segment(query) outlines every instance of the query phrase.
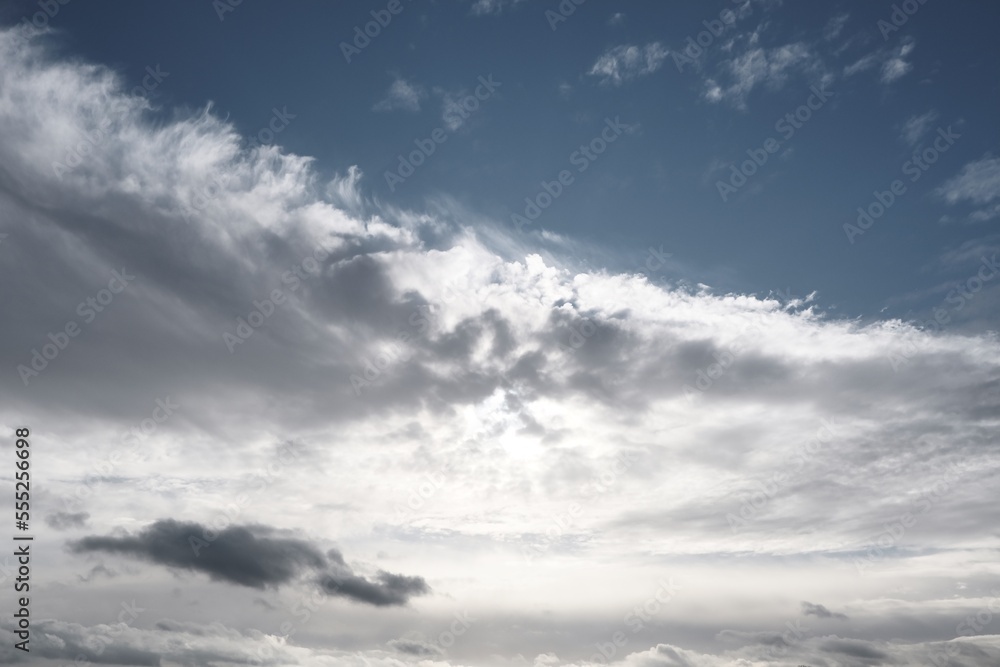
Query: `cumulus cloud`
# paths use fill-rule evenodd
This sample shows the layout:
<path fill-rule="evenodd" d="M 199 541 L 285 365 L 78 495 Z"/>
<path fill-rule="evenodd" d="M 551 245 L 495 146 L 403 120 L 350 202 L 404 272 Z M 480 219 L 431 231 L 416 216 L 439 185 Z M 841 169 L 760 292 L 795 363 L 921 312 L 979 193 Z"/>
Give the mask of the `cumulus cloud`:
<path fill-rule="evenodd" d="M 247 493 L 246 520 L 223 530 L 195 558 L 187 538 L 205 526 L 171 519 L 77 541 L 62 576 L 75 582 L 74 564 L 81 554 L 106 554 L 202 575 L 198 584 L 222 592 L 180 609 L 210 619 L 221 609 L 276 615 L 238 597 L 245 586 L 278 596 L 306 585 L 332 608 L 309 629 L 335 645 L 357 635 L 353 650 L 311 651 L 278 636 L 216 629 L 206 639 L 187 626 L 149 624 L 116 632 L 95 623 L 39 625 L 39 641 L 61 659 L 96 636 L 107 636 L 131 664 L 245 662 L 250 648 L 269 648 L 272 663 L 393 665 L 411 645 L 387 645 L 402 633 L 405 600 L 427 592 L 426 580 L 389 571 L 416 571 L 498 614 L 494 626 L 512 629 L 469 652 L 564 656 L 591 644 L 597 617 L 611 609 L 609 637 L 669 563 L 695 582 L 725 580 L 672 602 L 656 632 L 682 624 L 708 638 L 729 627 L 729 647 L 686 648 L 684 639 L 642 635 L 620 665 L 727 665 L 766 660 L 798 605 L 762 607 L 748 620 L 731 599 L 773 597 L 775 581 L 834 609 L 849 607 L 862 636 L 783 639 L 788 664 L 875 661 L 922 664 L 944 650 L 973 666 L 997 664 L 996 637 L 956 638 L 961 618 L 987 607 L 995 560 L 996 415 L 1000 409 L 1000 350 L 995 336 L 934 332 L 896 320 L 855 321 L 824 313 L 821 296 L 808 303 L 652 281 L 641 275 L 585 268 L 554 250 L 533 245 L 443 197 L 415 212 L 366 196 L 361 170 L 325 180 L 310 159 L 270 146 L 251 147 L 209 107 L 192 114 L 155 114 L 106 68 L 55 59 L 36 41 L 24 46 L 2 31 L 0 42 L 0 226 L 0 278 L 0 308 L 19 314 L 1 329 L 3 416 L 9 423 L 45 423 L 52 452 L 45 515 L 89 513 L 95 525 L 119 525 L 122 506 L 139 516 L 166 516 L 182 503 L 187 516 L 209 516 L 230 499 Z M 804 49 L 738 55 L 731 69 L 734 100 L 809 65 Z M 86 329 L 34 376 L 16 371 L 70 319 Z M 97 590 L 116 604 L 128 573 L 58 593 L 74 613 L 87 614 Z M 948 202 L 992 202 L 981 166 L 965 168 L 942 194 Z M 590 615 L 585 626 L 558 625 L 535 652 L 537 617 L 524 609 L 549 610 L 555 602 Z M 136 278 L 92 319 L 76 314 L 122 267 Z M 368 562 L 385 557 L 386 569 L 348 566 L 343 557 L 295 534 L 331 534 Z M 594 75 L 622 81 L 651 69 L 646 49 Z M 148 420 L 166 396 L 182 407 L 138 441 L 119 435 Z M 388 630 L 370 627 L 368 613 L 400 614 Z M 168 605 L 176 584 L 142 580 Z M 584 508 L 554 534 L 553 521 L 576 502 Z M 734 558 L 757 576 L 722 576 Z M 301 440 L 300 456 L 286 463 L 281 444 Z M 336 598 L 364 603 L 339 617 Z M 523 601 L 520 609 L 489 607 L 499 598 Z M 915 522 L 900 533 L 893 523 L 906 512 Z M 432 617 L 447 628 L 451 608 Z M 596 589 L 580 581 L 621 581 Z M 882 549 L 888 522 L 894 547 Z"/>
<path fill-rule="evenodd" d="M 644 46 L 628 45 L 622 45 L 611 48 L 601 55 L 588 72 L 589 75 L 597 77 L 602 84 L 620 85 L 628 81 L 654 73 L 661 67 L 668 54 L 667 50 L 658 42 L 652 42 Z"/>

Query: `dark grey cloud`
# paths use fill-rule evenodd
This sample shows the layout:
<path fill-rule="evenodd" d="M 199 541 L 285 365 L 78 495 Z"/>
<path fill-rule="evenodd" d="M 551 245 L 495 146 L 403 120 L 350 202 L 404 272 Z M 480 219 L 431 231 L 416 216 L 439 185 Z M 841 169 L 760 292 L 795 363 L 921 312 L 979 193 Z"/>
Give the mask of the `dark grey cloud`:
<path fill-rule="evenodd" d="M 195 522 L 182 522 L 166 519 L 157 521 L 134 535 L 114 536 L 88 536 L 69 543 L 73 553 L 110 553 L 134 557 L 168 567 L 204 573 L 212 579 L 259 589 L 274 588 L 291 582 L 307 571 L 323 571 L 318 580 L 325 593 L 376 606 L 396 606 L 406 604 L 410 598 L 430 592 L 430 588 L 422 577 L 395 574 L 379 570 L 372 581 L 355 573 L 338 550 L 329 550 L 325 556 L 315 545 L 303 540 L 272 536 L 275 530 L 261 525 L 231 526 L 215 533 Z"/>
<path fill-rule="evenodd" d="M 241 526 L 230 526 L 218 532 L 216 539 L 206 542 L 205 537 L 213 534 L 208 528 L 197 523 L 167 519 L 157 521 L 133 536 L 88 536 L 70 544 L 75 553 L 102 552 L 129 555 L 170 567 L 202 572 L 214 579 L 256 588 L 271 587 L 290 582 L 304 568 L 320 569 L 327 564 L 321 552 L 303 540 L 258 536 L 259 530 Z"/>
<path fill-rule="evenodd" d="M 319 582 L 324 592 L 332 596 L 342 597 L 376 606 L 394 606 L 405 605 L 411 597 L 423 595 L 430 592 L 429 586 L 422 577 L 394 574 L 381 570 L 377 572 L 373 580 L 357 575 L 345 562 L 339 551 L 331 550 L 328 554 L 332 563 L 331 569 L 319 578 Z"/>
<path fill-rule="evenodd" d="M 86 512 L 71 513 L 61 512 L 56 513 L 45 516 L 45 521 L 47 525 L 56 530 L 66 530 L 72 528 L 80 528 L 85 527 L 90 515 Z"/>
<path fill-rule="evenodd" d="M 821 618 L 829 618 L 843 620 L 848 620 L 849 617 L 846 614 L 829 611 L 823 604 L 814 604 L 807 601 L 802 601 L 803 615 L 812 615 Z"/>

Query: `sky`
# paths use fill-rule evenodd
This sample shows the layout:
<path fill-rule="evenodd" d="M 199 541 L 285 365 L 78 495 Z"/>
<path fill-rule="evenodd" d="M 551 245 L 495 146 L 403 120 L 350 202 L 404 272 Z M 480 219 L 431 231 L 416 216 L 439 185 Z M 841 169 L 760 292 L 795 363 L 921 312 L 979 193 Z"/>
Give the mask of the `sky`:
<path fill-rule="evenodd" d="M 996 500 L 1000 411 L 1000 233 L 1000 63 L 994 34 L 1000 7 L 987 2 L 743 0 L 692 2 L 478 0 L 315 2 L 14 0 L 0 5 L 0 414 L 13 463 L 16 429 L 30 429 L 32 569 L 30 654 L 16 648 L 13 554 L 0 559 L 2 663 L 33 665 L 484 667 L 864 667 L 882 665 L 969 667 L 1000 665 L 1000 538 Z M 3 485 L 14 493 L 14 469 L 4 467 Z"/>

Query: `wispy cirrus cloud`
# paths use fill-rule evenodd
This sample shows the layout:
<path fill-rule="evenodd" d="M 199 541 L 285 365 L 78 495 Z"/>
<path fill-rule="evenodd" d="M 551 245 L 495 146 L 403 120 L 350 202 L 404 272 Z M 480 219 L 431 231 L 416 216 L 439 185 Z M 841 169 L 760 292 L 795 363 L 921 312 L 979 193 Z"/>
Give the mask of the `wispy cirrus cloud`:
<path fill-rule="evenodd" d="M 779 641 L 787 664 L 928 663 L 948 649 L 969 665 L 995 665 L 1000 653 L 996 636 L 936 642 L 992 602 L 996 515 L 990 499 L 1000 465 L 996 433 L 1000 356 L 995 336 L 931 331 L 899 320 L 858 320 L 822 310 L 823 299 L 786 299 L 650 279 L 640 274 L 584 266 L 540 237 L 514 237 L 490 219 L 441 196 L 415 211 L 370 197 L 360 168 L 326 180 L 312 159 L 270 146 L 247 148 L 236 128 L 210 110 L 153 116 L 109 70 L 57 57 L 36 43 L 18 47 L 0 35 L 0 180 L 0 224 L 7 235 L 0 260 L 0 306 L 19 315 L 2 328 L 2 417 L 9 423 L 44 423 L 38 442 L 51 452 L 42 515 L 88 513 L 91 525 L 121 526 L 121 531 L 88 535 L 47 569 L 62 605 L 82 622 L 44 621 L 35 626 L 40 656 L 65 661 L 102 641 L 106 657 L 127 664 L 398 664 L 402 656 L 433 656 L 442 664 L 463 664 L 430 642 L 400 637 L 413 623 L 428 635 L 444 632 L 461 604 L 505 631 L 462 647 L 472 656 L 537 656 L 537 665 L 582 664 L 593 651 L 595 627 L 621 628 L 622 612 L 643 604 L 668 566 L 697 593 L 671 601 L 654 628 L 629 637 L 629 650 L 609 662 L 621 666 L 771 664 Z M 14 371 L 113 269 L 137 267 L 134 284 L 26 388 Z M 724 71 L 736 99 L 809 66 L 803 53 L 766 51 Z M 205 529 L 208 519 L 146 523 L 182 505 L 186 517 L 215 517 L 220 507 L 243 495 L 242 516 L 193 559 L 175 543 Z M 968 165 L 941 193 L 949 203 L 992 204 L 990 157 Z M 160 396 L 174 396 L 185 408 L 125 456 L 116 449 L 121 430 L 144 419 Z M 59 177 L 52 163 L 95 130 L 110 99 L 126 110 L 79 167 Z M 123 628 L 101 614 L 138 586 L 156 601 L 156 621 Z M 300 590 L 320 594 L 308 631 L 274 637 Z M 270 314 L 233 356 L 222 339 L 259 307 Z M 76 584 L 90 557 L 123 559 L 122 573 Z M 786 641 L 786 626 L 806 614 L 812 634 Z M 301 458 L 280 466 L 280 444 L 303 441 Z M 892 574 L 859 580 L 854 558 Z M 360 565 L 312 537 L 331 534 Z M 891 522 L 908 511 L 918 523 L 902 532 Z M 760 600 L 750 619 L 732 599 Z M 832 422 L 832 436 L 813 448 L 818 427 Z M 0 659 L 14 656 L 8 623 Z M 219 617 L 241 618 L 240 630 L 217 625 Z M 707 638 L 696 649 L 681 631 Z M 949 477 L 955 458 L 970 464 Z M 746 523 L 735 533 L 728 514 Z"/>
<path fill-rule="evenodd" d="M 669 52 L 664 48 L 660 42 L 653 42 L 643 46 L 631 45 L 621 45 L 611 48 L 601 55 L 587 73 L 591 76 L 597 77 L 601 83 L 618 86 L 630 81 L 653 73 L 660 69 Z"/>
<path fill-rule="evenodd" d="M 866 71 L 878 67 L 880 82 L 887 84 L 892 83 L 903 77 L 912 70 L 912 63 L 906 59 L 915 50 L 916 42 L 912 37 L 904 37 L 898 47 L 891 49 L 884 48 L 864 56 L 844 68 L 844 76 L 852 76 L 860 72 Z"/>
<path fill-rule="evenodd" d="M 420 86 L 397 77 L 390 86 L 384 98 L 379 101 L 371 108 L 375 111 L 384 112 L 395 110 L 403 110 L 413 112 L 419 111 L 421 101 L 426 95 L 425 90 Z"/>
<path fill-rule="evenodd" d="M 781 89 L 793 72 L 815 69 L 819 60 L 806 43 L 799 42 L 769 49 L 758 47 L 749 49 L 737 56 L 723 63 L 721 67 L 722 73 L 716 78 L 708 78 L 705 83 L 704 98 L 713 103 L 727 101 L 739 108 L 745 108 L 748 96 L 756 87 L 764 85 L 772 89 Z"/>
<path fill-rule="evenodd" d="M 901 139 L 910 146 L 916 146 L 932 127 L 932 124 L 939 118 L 939 114 L 935 110 L 931 110 L 926 113 L 909 117 L 903 125 L 901 132 Z"/>

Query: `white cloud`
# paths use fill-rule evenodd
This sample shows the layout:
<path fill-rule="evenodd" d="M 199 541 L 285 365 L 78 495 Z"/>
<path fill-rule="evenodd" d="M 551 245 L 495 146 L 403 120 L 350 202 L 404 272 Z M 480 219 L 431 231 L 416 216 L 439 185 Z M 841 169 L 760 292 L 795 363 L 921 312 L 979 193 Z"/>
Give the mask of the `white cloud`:
<path fill-rule="evenodd" d="M 901 134 L 901 139 L 911 146 L 916 146 L 931 128 L 932 124 L 940 117 L 936 111 L 931 110 L 923 114 L 912 116 L 906 120 L 903 126 Z"/>
<path fill-rule="evenodd" d="M 844 13 L 831 18 L 827 23 L 823 31 L 824 39 L 828 41 L 831 41 L 835 39 L 840 35 L 850 18 L 850 14 Z"/>
<path fill-rule="evenodd" d="M 413 651 L 452 626 L 454 614 L 468 610 L 478 625 L 461 643 L 429 665 L 497 662 L 584 665 L 598 641 L 624 630 L 624 614 L 651 599 L 664 576 L 675 576 L 683 591 L 614 659 L 623 666 L 753 664 L 775 645 L 764 641 L 801 616 L 801 599 L 842 611 L 857 625 L 809 616 L 810 636 L 788 651 L 789 665 L 851 660 L 876 653 L 900 664 L 923 664 L 943 646 L 924 636 L 954 636 L 957 623 L 989 604 L 997 571 L 993 492 L 1000 463 L 996 424 L 1000 351 L 996 337 L 927 332 L 897 321 L 860 322 L 823 315 L 818 303 L 653 283 L 642 276 L 581 268 L 441 199 L 413 212 L 368 198 L 356 168 L 326 184 L 311 159 L 270 146 L 247 149 L 233 126 L 211 112 L 152 118 L 105 69 L 50 59 L 38 46 L 15 48 L 6 31 L 0 34 L 0 164 L 3 170 L 0 309 L 11 314 L 3 330 L 0 420 L 39 425 L 34 444 L 47 453 L 46 490 L 37 499 L 40 514 L 87 511 L 91 526 L 132 531 L 157 519 L 267 525 L 357 557 L 361 564 L 424 576 L 435 593 L 398 609 L 367 609 L 336 598 L 315 606 L 293 636 L 274 635 L 309 590 L 308 581 L 262 592 L 110 556 L 107 569 L 120 574 L 80 580 L 96 563 L 53 548 L 39 592 L 56 618 L 36 635 L 52 665 L 73 657 L 68 650 L 107 635 L 118 659 L 138 664 L 242 662 L 259 647 L 276 664 L 398 666 Z M 138 277 L 26 387 L 14 370 L 123 265 Z M 52 164 L 98 127 L 110 101 L 126 110 L 72 172 L 58 176 Z M 991 167 L 974 162 L 949 186 L 955 201 L 990 202 Z M 113 627 L 106 613 L 141 588 L 156 616 L 136 630 Z M 122 456 L 122 433 L 148 419 L 157 399 L 169 396 L 182 407 Z M 791 51 L 745 64 L 755 87 L 802 61 Z M 995 636 L 955 640 L 968 665 L 997 664 Z M 259 310 L 269 313 L 230 355 L 222 336 Z M 915 525 L 888 535 L 896 549 L 874 550 L 886 523 L 915 512 Z M 64 536 L 39 522 L 38 535 L 54 544 Z M 237 629 L 211 625 L 218 618 L 239 619 Z M 731 530 L 729 515 L 742 516 L 747 525 Z M 681 633 L 706 638 L 695 649 Z M 329 254 L 310 268 L 316 247 Z M 282 462 L 287 442 L 299 453 Z M 858 558 L 873 576 L 858 575 Z"/>
<path fill-rule="evenodd" d="M 427 95 L 422 87 L 398 77 L 390 86 L 385 97 L 371 108 L 375 111 L 384 112 L 395 110 L 402 110 L 415 112 L 420 110 L 420 102 Z"/>
<path fill-rule="evenodd" d="M 859 59 L 844 69 L 844 76 L 851 76 L 859 72 L 866 71 L 880 64 L 880 79 L 882 83 L 891 83 L 901 78 L 912 70 L 912 64 L 905 59 L 915 49 L 915 41 L 911 38 L 904 38 L 899 46 L 894 49 L 880 49 Z"/>
<path fill-rule="evenodd" d="M 474 0 L 470 13 L 474 15 L 496 15 L 500 14 L 508 8 L 524 2 L 526 0 Z"/>
<path fill-rule="evenodd" d="M 653 42 L 644 46 L 628 45 L 621 45 L 610 49 L 600 56 L 588 72 L 589 75 L 598 77 L 603 84 L 621 85 L 622 83 L 654 73 L 661 67 L 668 53 L 659 42 Z"/>
<path fill-rule="evenodd" d="M 1000 159 L 986 156 L 982 159 L 966 164 L 959 174 L 946 181 L 937 191 L 938 195 L 944 198 L 948 203 L 953 205 L 966 202 L 983 207 L 969 213 L 968 220 L 972 222 L 987 222 L 1000 217 L 1000 203 L 993 203 L 1000 195 Z"/>
<path fill-rule="evenodd" d="M 727 100 L 738 108 L 744 108 L 750 92 L 757 86 L 765 84 L 773 89 L 778 89 L 783 86 L 792 72 L 815 69 L 820 64 L 808 46 L 803 43 L 794 43 L 768 50 L 757 46 L 724 63 L 722 75 L 729 79 L 728 83 L 711 78 L 706 80 L 704 95 L 705 99 L 713 103 Z"/>
<path fill-rule="evenodd" d="M 1000 158 L 993 158 L 988 156 L 964 166 L 960 173 L 943 184 L 939 191 L 949 203 L 953 204 L 963 201 L 969 201 L 976 204 L 984 204 L 989 203 L 1000 196 Z"/>

